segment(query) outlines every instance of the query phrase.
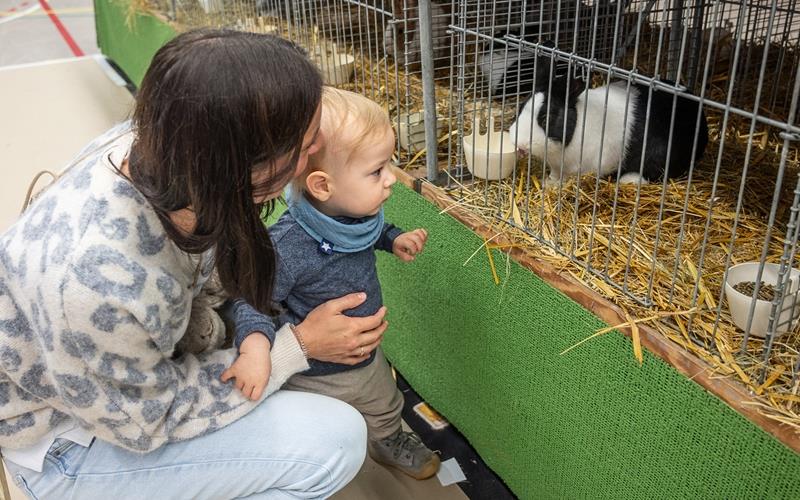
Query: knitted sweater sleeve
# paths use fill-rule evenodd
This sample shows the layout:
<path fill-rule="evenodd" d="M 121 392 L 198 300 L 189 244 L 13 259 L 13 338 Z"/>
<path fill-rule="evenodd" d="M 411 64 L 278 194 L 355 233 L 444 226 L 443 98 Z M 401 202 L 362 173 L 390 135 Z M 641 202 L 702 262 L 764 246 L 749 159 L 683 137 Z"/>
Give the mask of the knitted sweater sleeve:
<path fill-rule="evenodd" d="M 379 238 L 375 245 L 376 249 L 392 253 L 392 249 L 394 241 L 399 235 L 403 233 L 403 230 L 390 223 L 385 223 L 383 227 Z"/>
<path fill-rule="evenodd" d="M 228 300 L 221 310 L 227 319 L 235 325 L 234 340 L 234 346 L 238 349 L 246 337 L 257 332 L 264 334 L 269 340 L 272 347 L 275 343 L 275 319 L 257 310 L 243 299 Z M 288 265 L 285 256 L 290 254 L 285 253 L 281 257 L 281 244 L 283 240 L 277 239 L 274 243 L 276 250 L 277 265 L 276 270 L 276 275 L 272 292 L 273 303 L 278 307 L 290 294 L 295 284 L 295 277 Z"/>
<path fill-rule="evenodd" d="M 223 305 L 221 311 L 228 321 L 234 325 L 234 334 L 233 345 L 238 349 L 246 337 L 253 333 L 259 332 L 266 336 L 270 343 L 270 348 L 275 342 L 275 326 L 272 318 L 260 312 L 248 303 L 242 297 L 237 299 L 229 300 Z"/>
<path fill-rule="evenodd" d="M 120 139 L 77 164 L 50 186 L 0 238 L 0 446 L 14 448 L 30 446 L 69 417 L 100 439 L 137 452 L 149 452 L 166 443 L 199 436 L 229 424 L 248 413 L 258 402 L 248 402 L 231 383 L 222 384 L 218 376 L 236 357 L 233 349 L 175 357 L 175 345 L 186 332 L 197 282 L 195 272 L 198 266 L 167 237 L 161 221 L 141 194 L 112 167 L 112 155 L 120 162 L 129 145 Z M 275 391 L 290 376 L 309 367 L 293 334 L 286 328 L 277 331 L 272 352 L 272 371 L 265 395 Z"/>
<path fill-rule="evenodd" d="M 117 445 L 140 452 L 150 451 L 168 442 L 187 439 L 207 433 L 232 422 L 249 412 L 256 403 L 248 401 L 231 383 L 224 384 L 218 379 L 221 373 L 235 359 L 235 349 L 172 358 L 175 343 L 185 328 L 192 295 L 178 275 L 171 274 L 172 267 L 146 267 L 109 245 L 92 245 L 76 256 L 59 288 L 66 328 L 56 334 L 53 351 L 45 352 L 48 366 L 55 367 L 52 377 L 65 405 L 65 410 L 99 438 Z M 272 353 L 273 369 L 265 395 L 274 392 L 294 373 L 306 369 L 308 365 L 293 335 L 287 328 L 278 331 Z"/>

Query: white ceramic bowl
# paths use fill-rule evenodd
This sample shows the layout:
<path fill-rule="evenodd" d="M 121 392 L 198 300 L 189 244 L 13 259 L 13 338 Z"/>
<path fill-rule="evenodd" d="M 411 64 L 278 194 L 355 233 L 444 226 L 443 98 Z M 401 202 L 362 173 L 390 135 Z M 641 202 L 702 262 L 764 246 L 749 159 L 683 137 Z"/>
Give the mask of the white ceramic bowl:
<path fill-rule="evenodd" d="M 425 133 L 424 112 L 416 112 L 408 114 L 400 114 L 398 117 L 398 137 L 401 147 L 415 153 L 425 148 Z M 437 137 L 441 134 L 444 129 L 444 122 L 437 119 Z"/>
<path fill-rule="evenodd" d="M 261 28 L 261 32 L 265 34 L 279 34 L 280 30 L 279 26 L 272 24 L 265 24 L 260 27 Z"/>
<path fill-rule="evenodd" d="M 333 51 L 319 54 L 318 59 L 318 63 L 322 76 L 324 84 L 329 85 L 340 85 L 348 82 L 352 79 L 355 63 L 355 57 L 349 54 Z"/>
<path fill-rule="evenodd" d="M 463 149 L 467 167 L 474 177 L 490 180 L 499 180 L 510 176 L 516 167 L 517 159 L 515 144 L 513 139 L 508 132 L 493 132 L 490 125 L 490 132 L 486 134 L 476 134 L 472 133 L 463 137 Z"/>
<path fill-rule="evenodd" d="M 760 264 L 756 262 L 748 262 L 733 266 L 728 271 L 725 287 L 725 293 L 732 320 L 740 329 L 745 330 L 748 320 L 751 304 L 753 300 L 752 296 L 745 295 L 735 290 L 734 286 L 742 282 L 755 282 Z M 789 291 L 785 293 L 780 315 L 777 320 L 776 337 L 784 334 L 794 329 L 800 316 L 800 303 L 798 303 L 798 286 L 800 286 L 800 270 L 790 269 Z M 750 335 L 762 338 L 766 336 L 768 329 L 770 312 L 772 305 L 771 301 L 757 299 L 750 331 Z M 779 264 L 765 263 L 761 279 L 763 283 L 776 286 L 778 281 Z"/>

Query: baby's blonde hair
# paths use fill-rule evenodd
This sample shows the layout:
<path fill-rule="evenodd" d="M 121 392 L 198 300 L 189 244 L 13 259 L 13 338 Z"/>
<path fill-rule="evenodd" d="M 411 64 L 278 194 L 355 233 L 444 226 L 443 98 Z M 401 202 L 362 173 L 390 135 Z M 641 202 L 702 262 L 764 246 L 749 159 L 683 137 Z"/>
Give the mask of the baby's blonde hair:
<path fill-rule="evenodd" d="M 321 101 L 322 111 L 320 129 L 324 137 L 324 144 L 320 150 L 309 158 L 307 171 L 293 182 L 300 192 L 308 174 L 315 171 L 326 170 L 344 165 L 331 164 L 335 153 L 339 153 L 339 157 L 344 159 L 341 163 L 348 164 L 353 154 L 361 150 L 364 146 L 382 138 L 392 128 L 388 114 L 379 104 L 357 93 L 332 87 L 324 87 Z"/>

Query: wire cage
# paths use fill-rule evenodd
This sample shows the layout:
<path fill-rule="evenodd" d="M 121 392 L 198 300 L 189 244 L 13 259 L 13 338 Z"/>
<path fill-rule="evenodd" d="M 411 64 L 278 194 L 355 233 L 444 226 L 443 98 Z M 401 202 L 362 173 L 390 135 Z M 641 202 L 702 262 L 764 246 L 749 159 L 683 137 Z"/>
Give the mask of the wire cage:
<path fill-rule="evenodd" d="M 426 30 L 420 29 L 419 7 L 417 0 L 165 0 L 151 0 L 160 4 L 156 7 L 181 28 L 204 26 L 221 26 L 264 33 L 274 33 L 292 40 L 306 48 L 321 70 L 326 83 L 357 91 L 386 106 L 398 131 L 399 161 L 406 162 L 424 149 L 425 126 L 420 104 L 423 100 L 422 63 L 423 53 L 432 55 L 430 66 L 439 70 L 431 80 L 444 89 L 450 85 L 453 46 L 452 37 L 447 28 L 451 24 L 452 9 L 449 5 L 435 4 L 428 18 L 434 24 Z M 433 39 L 424 45 L 435 49 L 421 51 L 423 34 L 433 33 Z"/>
<path fill-rule="evenodd" d="M 470 4 L 462 5 L 462 15 L 451 27 L 462 49 L 454 67 L 456 84 L 449 89 L 453 109 L 447 186 L 460 203 L 497 221 L 499 228 L 512 228 L 518 243 L 541 249 L 556 267 L 565 268 L 619 304 L 653 320 L 658 330 L 760 393 L 768 393 L 782 417 L 796 419 L 799 359 L 797 221 L 800 186 L 796 116 L 799 88 L 797 8 L 794 1 L 741 2 L 672 0 L 596 2 L 570 1 L 521 3 L 522 14 L 513 25 L 490 15 L 491 25 L 464 14 Z"/>
<path fill-rule="evenodd" d="M 763 399 L 765 413 L 800 429 L 800 356 L 798 243 L 800 200 L 797 110 L 800 91 L 800 15 L 795 0 L 463 0 L 162 0 L 158 6 L 179 29 L 211 25 L 280 34 L 306 47 L 328 83 L 360 92 L 386 106 L 398 135 L 398 164 L 412 170 L 426 160 L 428 180 L 439 183 L 461 207 L 483 216 L 499 232 L 592 287 L 725 375 L 741 380 Z"/>

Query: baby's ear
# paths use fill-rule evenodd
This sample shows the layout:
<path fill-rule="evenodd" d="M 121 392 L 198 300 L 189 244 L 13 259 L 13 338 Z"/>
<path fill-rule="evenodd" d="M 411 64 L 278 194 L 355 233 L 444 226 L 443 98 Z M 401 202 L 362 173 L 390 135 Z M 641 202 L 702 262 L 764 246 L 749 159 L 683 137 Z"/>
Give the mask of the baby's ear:
<path fill-rule="evenodd" d="M 322 171 L 313 171 L 306 177 L 305 184 L 306 192 L 318 200 L 324 202 L 328 200 L 332 194 L 330 182 L 330 176 L 326 173 Z"/>

